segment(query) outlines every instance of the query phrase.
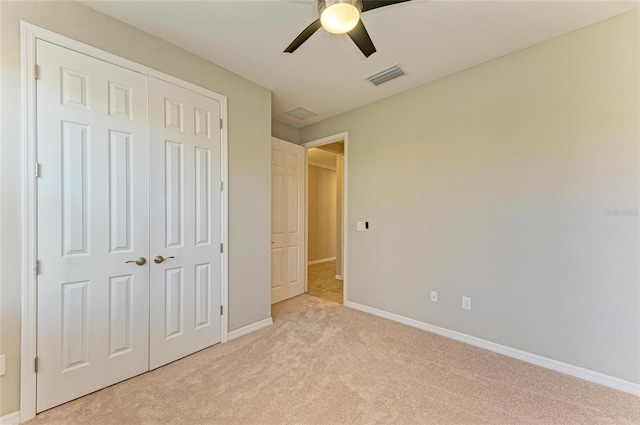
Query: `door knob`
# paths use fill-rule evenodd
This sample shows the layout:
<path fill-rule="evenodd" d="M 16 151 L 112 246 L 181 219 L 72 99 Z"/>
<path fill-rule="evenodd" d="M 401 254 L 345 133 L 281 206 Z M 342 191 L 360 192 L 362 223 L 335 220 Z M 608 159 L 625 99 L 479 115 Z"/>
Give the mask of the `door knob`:
<path fill-rule="evenodd" d="M 136 260 L 131 260 L 124 262 L 127 263 L 134 263 L 138 265 L 138 266 L 142 266 L 146 264 L 146 258 L 142 257 L 140 257 Z"/>
<path fill-rule="evenodd" d="M 154 258 L 154 262 L 157 264 L 159 264 L 163 262 L 168 259 L 175 258 L 174 256 L 170 256 L 165 258 L 159 255 Z"/>

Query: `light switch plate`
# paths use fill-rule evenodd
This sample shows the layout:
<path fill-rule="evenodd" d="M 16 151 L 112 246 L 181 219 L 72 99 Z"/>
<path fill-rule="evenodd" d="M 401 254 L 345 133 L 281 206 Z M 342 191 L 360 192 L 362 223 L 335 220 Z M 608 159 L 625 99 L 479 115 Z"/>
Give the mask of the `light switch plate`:
<path fill-rule="evenodd" d="M 471 298 L 469 297 L 464 297 L 463 295 L 462 300 L 462 308 L 466 310 L 471 310 Z"/>
<path fill-rule="evenodd" d="M 366 222 L 359 222 L 361 221 L 357 222 L 357 231 L 365 231 L 366 229 Z"/>

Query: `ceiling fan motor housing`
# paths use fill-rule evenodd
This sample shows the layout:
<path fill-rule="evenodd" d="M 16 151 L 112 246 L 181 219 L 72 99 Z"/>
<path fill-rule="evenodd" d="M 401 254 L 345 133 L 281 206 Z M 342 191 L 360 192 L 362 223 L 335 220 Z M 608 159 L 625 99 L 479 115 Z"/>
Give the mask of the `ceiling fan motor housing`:
<path fill-rule="evenodd" d="M 357 8 L 358 12 L 361 12 L 363 4 L 362 0 L 318 0 L 318 16 L 321 16 L 323 11 L 334 4 L 338 4 L 343 3 L 352 5 Z"/>

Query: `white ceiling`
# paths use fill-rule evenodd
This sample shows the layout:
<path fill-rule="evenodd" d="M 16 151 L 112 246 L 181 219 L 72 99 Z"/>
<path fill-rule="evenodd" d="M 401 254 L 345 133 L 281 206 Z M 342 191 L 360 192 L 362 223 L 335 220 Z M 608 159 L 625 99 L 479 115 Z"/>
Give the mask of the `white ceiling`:
<path fill-rule="evenodd" d="M 365 58 L 346 35 L 331 35 L 321 29 L 292 54 L 282 52 L 293 39 L 317 17 L 315 0 L 236 0 L 228 1 L 214 0 L 210 1 L 83 1 L 87 6 L 158 37 L 219 65 L 273 91 L 272 114 L 274 119 L 299 128 L 541 42 L 639 7 L 637 1 L 437 1 L 415 0 L 366 12 L 362 19 L 377 49 L 371 57 Z M 409 74 L 377 87 L 364 78 L 398 63 Z M 283 114 L 299 105 L 316 112 L 317 116 L 301 121 Z"/>

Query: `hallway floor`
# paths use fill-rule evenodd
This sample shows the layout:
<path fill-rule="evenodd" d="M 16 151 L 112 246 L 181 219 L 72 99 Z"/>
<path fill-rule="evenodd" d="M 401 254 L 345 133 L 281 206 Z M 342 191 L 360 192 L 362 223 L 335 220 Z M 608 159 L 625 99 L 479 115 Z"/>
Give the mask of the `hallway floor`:
<path fill-rule="evenodd" d="M 322 263 L 310 265 L 308 267 L 308 294 L 322 299 L 338 303 L 343 305 L 343 281 L 335 279 L 336 271 L 336 260 Z"/>

